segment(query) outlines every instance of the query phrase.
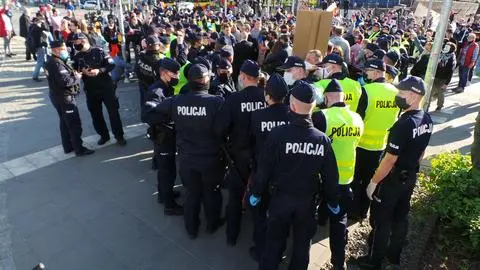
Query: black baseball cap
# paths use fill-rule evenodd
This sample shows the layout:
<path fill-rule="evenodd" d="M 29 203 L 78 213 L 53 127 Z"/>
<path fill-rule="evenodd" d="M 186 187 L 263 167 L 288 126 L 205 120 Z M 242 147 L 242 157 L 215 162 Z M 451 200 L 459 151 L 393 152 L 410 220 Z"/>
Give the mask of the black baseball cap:
<path fill-rule="evenodd" d="M 278 101 L 284 98 L 287 94 L 289 89 L 288 86 L 284 80 L 282 76 L 281 76 L 277 73 L 273 73 L 270 77 L 266 83 L 265 87 L 265 91 L 268 95 L 272 96 L 272 98 Z"/>
<path fill-rule="evenodd" d="M 287 70 L 294 67 L 300 67 L 304 69 L 306 69 L 305 63 L 304 60 L 297 56 L 289 56 L 286 60 L 284 64 L 281 66 L 277 68 L 280 70 Z"/>
<path fill-rule="evenodd" d="M 226 59 L 222 58 L 218 63 L 217 66 L 216 64 L 217 69 L 227 69 L 232 68 L 232 64 Z"/>
<path fill-rule="evenodd" d="M 386 65 L 386 73 L 390 75 L 393 79 L 394 78 L 398 75 L 399 72 L 400 71 L 393 66 L 391 65 Z"/>
<path fill-rule="evenodd" d="M 374 69 L 382 71 L 384 71 L 386 70 L 384 61 L 381 59 L 371 59 L 366 62 L 364 66 L 364 69 Z"/>
<path fill-rule="evenodd" d="M 65 43 L 62 41 L 55 40 L 51 42 L 50 41 L 50 45 L 51 49 L 53 49 L 65 46 Z"/>
<path fill-rule="evenodd" d="M 343 92 L 343 90 L 340 84 L 337 79 L 332 79 L 325 89 L 324 93 L 328 93 Z"/>
<path fill-rule="evenodd" d="M 83 39 L 87 39 L 87 36 L 84 34 L 80 32 L 81 33 L 75 33 L 72 37 L 73 40 Z"/>
<path fill-rule="evenodd" d="M 174 73 L 179 71 L 180 69 L 180 64 L 176 61 L 172 59 L 168 58 L 164 58 L 160 60 L 159 60 L 158 64 L 159 68 L 168 70 L 169 71 L 174 72 Z"/>
<path fill-rule="evenodd" d="M 149 36 L 148 36 L 146 40 L 146 43 L 148 46 L 159 45 L 160 43 L 159 38 L 153 35 Z"/>
<path fill-rule="evenodd" d="M 408 76 L 408 77 L 399 82 L 396 86 L 398 90 L 405 91 L 410 91 L 422 96 L 426 95 L 425 94 L 426 88 L 424 81 L 419 77 L 413 76 Z"/>
<path fill-rule="evenodd" d="M 343 65 L 344 61 L 342 57 L 339 55 L 335 53 L 333 53 L 328 55 L 322 60 L 322 64 L 331 63 L 329 64 Z"/>
<path fill-rule="evenodd" d="M 293 89 L 291 91 L 291 95 L 295 98 L 301 102 L 309 104 L 311 104 L 316 100 L 315 97 L 316 97 L 315 90 L 311 85 L 304 81 L 298 81 L 295 85 Z"/>
<path fill-rule="evenodd" d="M 257 63 L 251 60 L 248 60 L 244 61 L 240 69 L 240 71 L 244 73 L 249 76 L 257 78 L 259 76 L 260 72 L 260 68 Z"/>
<path fill-rule="evenodd" d="M 191 80 L 197 79 L 205 77 L 210 77 L 211 74 L 208 68 L 202 64 L 195 64 L 191 66 L 188 72 L 188 79 Z"/>

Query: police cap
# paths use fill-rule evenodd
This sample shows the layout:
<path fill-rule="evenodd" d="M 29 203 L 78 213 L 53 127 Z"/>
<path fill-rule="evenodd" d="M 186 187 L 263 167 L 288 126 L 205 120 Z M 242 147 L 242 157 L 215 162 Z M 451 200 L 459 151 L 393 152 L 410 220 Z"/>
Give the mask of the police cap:
<path fill-rule="evenodd" d="M 166 36 L 160 36 L 159 38 L 159 42 L 164 45 L 166 46 L 166 45 L 170 44 L 170 38 Z"/>
<path fill-rule="evenodd" d="M 165 69 L 167 70 L 175 73 L 179 71 L 180 69 L 180 64 L 176 61 L 172 59 L 168 58 L 164 58 L 160 60 L 159 59 L 158 65 L 160 69 Z"/>
<path fill-rule="evenodd" d="M 381 49 L 378 49 L 373 52 L 374 57 L 378 58 L 379 59 L 383 59 L 383 58 L 386 54 L 386 52 L 385 51 Z"/>
<path fill-rule="evenodd" d="M 228 69 L 232 68 L 232 64 L 227 59 L 223 59 L 223 57 L 218 63 L 216 67 L 218 68 L 216 69 Z"/>
<path fill-rule="evenodd" d="M 390 75 L 393 79 L 394 78 L 398 75 L 399 72 L 400 71 L 393 66 L 391 65 L 386 65 L 386 73 Z"/>
<path fill-rule="evenodd" d="M 270 77 L 266 83 L 265 88 L 265 92 L 273 98 L 274 100 L 279 101 L 283 99 L 287 94 L 289 89 L 288 86 L 284 80 L 282 76 L 281 76 L 277 73 L 273 73 Z"/>
<path fill-rule="evenodd" d="M 339 55 L 335 53 L 333 53 L 328 55 L 323 59 L 322 64 L 331 63 L 329 64 L 343 65 L 344 61 L 342 57 Z"/>
<path fill-rule="evenodd" d="M 211 70 L 212 64 L 210 60 L 209 60 L 205 57 L 201 56 L 198 56 L 193 59 L 193 64 L 201 64 L 208 68 L 210 70 Z"/>
<path fill-rule="evenodd" d="M 304 69 L 306 68 L 304 60 L 297 56 L 289 56 L 286 60 L 284 64 L 281 66 L 277 68 L 280 70 L 287 70 L 294 67 L 299 67 Z"/>
<path fill-rule="evenodd" d="M 397 52 L 393 51 L 389 51 L 385 56 L 388 57 L 395 65 L 398 62 L 399 58 L 399 56 Z"/>
<path fill-rule="evenodd" d="M 376 22 L 372 25 L 375 27 L 379 27 L 382 25 L 380 23 Z"/>
<path fill-rule="evenodd" d="M 315 90 L 311 85 L 304 81 L 298 81 L 295 85 L 293 89 L 291 91 L 291 95 L 298 100 L 304 103 L 311 104 L 316 100 L 315 97 L 316 97 Z"/>
<path fill-rule="evenodd" d="M 230 57 L 234 55 L 234 50 L 232 46 L 230 45 L 226 45 L 221 48 L 220 55 L 223 57 Z"/>
<path fill-rule="evenodd" d="M 337 79 L 332 79 L 325 89 L 324 93 L 328 93 L 343 92 L 343 90 L 340 84 Z"/>
<path fill-rule="evenodd" d="M 146 43 L 148 46 L 159 45 L 160 43 L 159 39 L 156 36 L 152 35 L 150 36 L 148 36 L 146 40 Z"/>
<path fill-rule="evenodd" d="M 249 76 L 257 78 L 258 77 L 260 73 L 260 69 L 257 63 L 251 60 L 248 60 L 244 61 L 240 69 L 240 71 L 244 73 Z"/>
<path fill-rule="evenodd" d="M 408 76 L 408 77 L 404 79 L 401 81 L 396 85 L 397 89 L 404 91 L 410 91 L 422 96 L 424 96 L 425 95 L 426 87 L 423 80 L 419 77 L 413 76 Z"/>
<path fill-rule="evenodd" d="M 364 66 L 364 69 L 374 69 L 382 71 L 385 71 L 385 64 L 383 60 L 381 59 L 371 59 L 366 62 Z"/>
<path fill-rule="evenodd" d="M 73 40 L 83 39 L 87 39 L 86 35 L 80 32 L 81 33 L 75 33 L 72 37 Z"/>
<path fill-rule="evenodd" d="M 51 42 L 50 41 L 50 45 L 51 49 L 53 49 L 65 46 L 65 43 L 62 41 L 55 40 Z"/>
<path fill-rule="evenodd" d="M 193 80 L 205 77 L 210 77 L 211 74 L 207 67 L 202 64 L 195 64 L 191 66 L 188 72 L 188 78 L 189 80 Z"/>

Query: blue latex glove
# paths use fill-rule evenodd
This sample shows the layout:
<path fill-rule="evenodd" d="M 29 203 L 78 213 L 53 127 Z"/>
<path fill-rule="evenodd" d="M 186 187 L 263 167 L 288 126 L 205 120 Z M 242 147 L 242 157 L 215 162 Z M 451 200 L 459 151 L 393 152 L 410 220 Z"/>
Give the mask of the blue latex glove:
<path fill-rule="evenodd" d="M 333 207 L 329 204 L 327 204 L 328 209 L 334 214 L 336 215 L 339 214 L 340 210 L 340 205 L 339 207 L 338 203 L 336 207 Z"/>
<path fill-rule="evenodd" d="M 249 202 L 251 206 L 255 206 L 260 202 L 261 198 L 259 197 L 253 196 L 255 195 L 250 195 L 249 200 Z"/>

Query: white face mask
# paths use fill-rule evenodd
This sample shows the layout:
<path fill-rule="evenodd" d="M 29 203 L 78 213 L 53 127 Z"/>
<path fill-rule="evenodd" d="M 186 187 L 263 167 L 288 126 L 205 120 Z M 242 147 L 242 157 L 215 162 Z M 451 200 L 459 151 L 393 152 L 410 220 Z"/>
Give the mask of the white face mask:
<path fill-rule="evenodd" d="M 294 79 L 293 74 L 294 73 L 289 72 L 285 72 L 283 76 L 284 79 L 287 85 L 290 86 L 294 84 L 296 80 Z"/>
<path fill-rule="evenodd" d="M 326 79 L 328 74 L 327 73 L 326 69 L 322 67 L 320 67 L 315 71 L 315 75 L 321 80 L 322 79 Z"/>
<path fill-rule="evenodd" d="M 329 78 L 332 74 L 331 70 L 327 67 L 324 67 L 324 79 Z"/>
<path fill-rule="evenodd" d="M 442 51 L 442 53 L 446 53 L 445 54 L 450 52 L 450 45 L 445 45 Z"/>
<path fill-rule="evenodd" d="M 316 89 L 315 94 L 316 105 L 317 104 L 322 104 L 324 101 L 324 97 L 323 93 L 322 93 Z"/>
<path fill-rule="evenodd" d="M 306 70 L 308 71 L 315 70 L 316 68 L 316 66 L 306 61 L 305 62 Z"/>
<path fill-rule="evenodd" d="M 239 91 L 243 90 L 245 87 L 243 82 L 241 78 L 239 76 L 237 85 L 238 91 Z"/>

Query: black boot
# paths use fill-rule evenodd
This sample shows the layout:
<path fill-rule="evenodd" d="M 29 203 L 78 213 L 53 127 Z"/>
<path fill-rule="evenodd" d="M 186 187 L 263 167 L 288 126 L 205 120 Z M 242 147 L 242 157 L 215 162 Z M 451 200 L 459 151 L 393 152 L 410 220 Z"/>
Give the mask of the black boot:
<path fill-rule="evenodd" d="M 103 136 L 98 140 L 97 144 L 99 145 L 103 145 L 110 140 L 110 137 L 108 136 Z"/>
<path fill-rule="evenodd" d="M 172 206 L 167 208 L 166 206 L 164 209 L 164 215 L 169 216 L 180 216 L 184 214 L 184 210 L 183 206 L 179 205 L 176 203 L 175 202 Z"/>

